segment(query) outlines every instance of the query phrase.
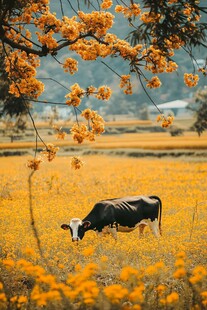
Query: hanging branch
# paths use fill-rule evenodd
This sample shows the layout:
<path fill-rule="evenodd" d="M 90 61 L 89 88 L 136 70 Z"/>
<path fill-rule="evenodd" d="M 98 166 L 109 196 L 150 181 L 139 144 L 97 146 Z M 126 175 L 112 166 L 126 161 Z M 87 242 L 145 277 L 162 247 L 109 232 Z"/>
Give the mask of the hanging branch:
<path fill-rule="evenodd" d="M 31 223 L 32 228 L 34 236 L 37 242 L 37 245 L 39 252 L 41 256 L 42 259 L 43 257 L 43 252 L 41 246 L 41 244 L 37 229 L 36 227 L 34 215 L 32 201 L 32 176 L 33 176 L 35 171 L 32 171 L 29 176 L 28 180 L 29 190 L 29 207 Z"/>
<path fill-rule="evenodd" d="M 141 77 L 139 73 L 137 73 L 140 83 L 145 93 L 149 99 L 153 104 L 159 112 L 161 114 L 163 114 L 163 112 L 159 109 L 157 105 L 151 97 L 146 90 L 144 85 L 141 79 Z"/>

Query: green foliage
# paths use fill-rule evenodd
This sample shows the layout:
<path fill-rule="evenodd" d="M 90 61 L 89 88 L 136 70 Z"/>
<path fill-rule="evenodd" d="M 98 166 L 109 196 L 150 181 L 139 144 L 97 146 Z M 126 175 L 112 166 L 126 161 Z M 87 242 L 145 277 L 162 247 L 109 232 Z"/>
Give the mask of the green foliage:
<path fill-rule="evenodd" d="M 196 92 L 195 96 L 195 100 L 196 104 L 192 104 L 187 107 L 196 113 L 196 119 L 197 117 L 195 124 L 194 122 L 194 127 L 199 136 L 207 129 L 207 90 L 205 87 L 204 89 L 200 89 Z"/>
<path fill-rule="evenodd" d="M 194 0 L 189 1 L 181 0 L 170 4 L 170 1 L 148 0 L 143 0 L 144 7 L 150 11 L 151 22 L 142 22 L 135 30 L 130 33 L 129 37 L 134 45 L 141 42 L 148 44 L 152 43 L 163 52 L 170 55 L 170 51 L 168 42 L 169 40 L 173 44 L 174 38 L 177 37 L 183 44 L 187 52 L 190 54 L 192 47 L 201 45 L 207 47 L 205 43 L 206 41 L 206 36 L 207 24 L 199 21 L 200 14 L 207 14 L 207 8 L 198 5 L 198 1 Z M 190 18 L 188 17 L 192 14 Z"/>

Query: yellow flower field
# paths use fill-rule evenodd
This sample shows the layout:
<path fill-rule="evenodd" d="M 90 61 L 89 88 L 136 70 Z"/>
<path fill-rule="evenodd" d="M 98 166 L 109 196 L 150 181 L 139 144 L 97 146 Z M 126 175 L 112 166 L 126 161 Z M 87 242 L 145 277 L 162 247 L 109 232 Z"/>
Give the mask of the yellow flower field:
<path fill-rule="evenodd" d="M 1 170 L 0 181 L 2 185 L 0 191 L 0 219 L 1 240 L 0 256 L 1 260 L 0 289 L 0 309 L 55 309 L 205 309 L 207 305 L 207 260 L 207 192 L 206 188 L 207 172 L 207 162 L 172 160 L 124 158 L 100 156 L 83 157 L 85 163 L 80 170 L 70 170 L 70 157 L 58 157 L 51 163 L 45 162 L 43 166 L 29 178 L 31 171 L 26 167 L 27 157 L 0 158 L 0 166 Z M 119 233 L 117 242 L 109 236 L 99 239 L 93 231 L 87 232 L 83 240 L 77 245 L 71 242 L 70 234 L 60 228 L 62 223 L 68 223 L 71 218 L 76 217 L 83 218 L 90 210 L 96 202 L 102 199 L 141 194 L 160 196 L 163 204 L 162 227 L 163 235 L 158 241 L 147 227 L 143 239 L 138 239 L 138 229 L 130 233 Z"/>

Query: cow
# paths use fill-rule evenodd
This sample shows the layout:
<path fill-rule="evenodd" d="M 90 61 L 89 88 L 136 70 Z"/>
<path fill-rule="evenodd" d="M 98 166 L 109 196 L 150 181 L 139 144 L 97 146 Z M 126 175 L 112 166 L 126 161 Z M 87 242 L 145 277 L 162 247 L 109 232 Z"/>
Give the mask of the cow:
<path fill-rule="evenodd" d="M 139 227 L 139 232 L 140 238 L 143 234 L 144 229 L 148 224 L 154 236 L 159 237 L 161 234 L 161 227 L 162 205 L 160 198 L 156 196 L 128 196 L 128 197 L 109 199 L 100 201 L 94 205 L 94 206 L 87 216 L 82 220 L 78 218 L 72 218 L 69 224 L 62 224 L 61 228 L 65 230 L 70 230 L 72 238 L 72 241 L 79 241 L 83 239 L 86 231 L 92 230 L 96 231 L 98 235 L 109 233 L 117 240 L 117 232 L 130 232 Z"/>

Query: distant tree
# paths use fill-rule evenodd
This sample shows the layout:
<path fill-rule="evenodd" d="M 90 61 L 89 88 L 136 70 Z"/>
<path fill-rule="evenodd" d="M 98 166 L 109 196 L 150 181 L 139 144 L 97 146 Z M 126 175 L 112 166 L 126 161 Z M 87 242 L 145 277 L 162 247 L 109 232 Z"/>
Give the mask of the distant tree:
<path fill-rule="evenodd" d="M 207 88 L 202 88 L 204 89 L 199 89 L 195 94 L 195 103 L 192 104 L 192 103 L 188 105 L 188 108 L 193 111 L 194 111 L 196 117 L 196 121 L 193 126 L 194 126 L 195 129 L 199 136 L 207 129 Z"/>
<path fill-rule="evenodd" d="M 6 100 L 2 98 L 4 106 L 2 112 L 17 114 L 26 111 L 31 117 L 37 136 L 44 144 L 47 153 L 48 147 L 40 137 L 29 110 L 28 101 L 41 102 L 40 97 L 44 90 L 44 82 L 37 78 L 37 69 L 41 64 L 41 57 L 53 58 L 65 72 L 72 75 L 78 71 L 78 62 L 73 56 L 74 54 L 88 62 L 99 58 L 104 60 L 112 56 L 117 57 L 128 64 L 128 72 L 119 72 L 119 68 L 113 68 L 102 61 L 104 65 L 120 78 L 120 87 L 126 95 L 130 95 L 134 92 L 131 82 L 132 74 L 137 77 L 149 100 L 154 104 L 161 115 L 162 124 L 165 128 L 171 124 L 172 118 L 166 118 L 148 93 L 146 87 L 154 89 L 160 87 L 161 82 L 157 74 L 175 72 L 179 65 L 172 59 L 177 49 L 184 49 L 193 60 L 193 46 L 205 46 L 207 24 L 200 21 L 200 15 L 207 16 L 207 8 L 200 5 L 197 0 L 155 0 L 144 0 L 137 4 L 132 0 L 122 1 L 117 5 L 111 0 L 94 1 L 90 0 L 80 1 L 60 0 L 59 14 L 51 12 L 49 0 L 0 0 L 0 36 L 2 55 L 2 65 L 6 73 L 9 84 L 5 84 L 2 77 L 1 84 Z M 90 109 L 81 110 L 81 103 L 84 98 L 92 96 L 99 100 L 108 100 L 111 96 L 111 90 L 106 84 L 97 88 L 89 84 L 85 90 L 77 83 L 73 85 L 62 84 L 53 77 L 48 77 L 66 91 L 65 101 L 47 103 L 58 105 L 62 104 L 73 108 L 77 121 L 71 129 L 72 136 L 76 142 L 81 143 L 86 139 L 93 141 L 95 136 L 104 132 L 104 119 L 94 111 Z M 133 43 L 118 37 L 113 33 L 113 25 L 115 18 L 113 10 L 124 18 L 128 19 L 130 28 L 134 30 L 129 37 Z M 187 86 L 192 87 L 197 85 L 199 77 L 194 67 L 193 72 L 184 74 L 184 81 Z M 68 49 L 69 57 L 62 61 L 58 58 L 60 51 Z M 82 117 L 86 124 L 80 124 L 77 117 L 79 113 Z M 199 69 L 205 76 L 206 68 Z M 7 98 L 8 93 L 15 97 Z M 65 15 L 69 10 L 70 16 Z"/>

